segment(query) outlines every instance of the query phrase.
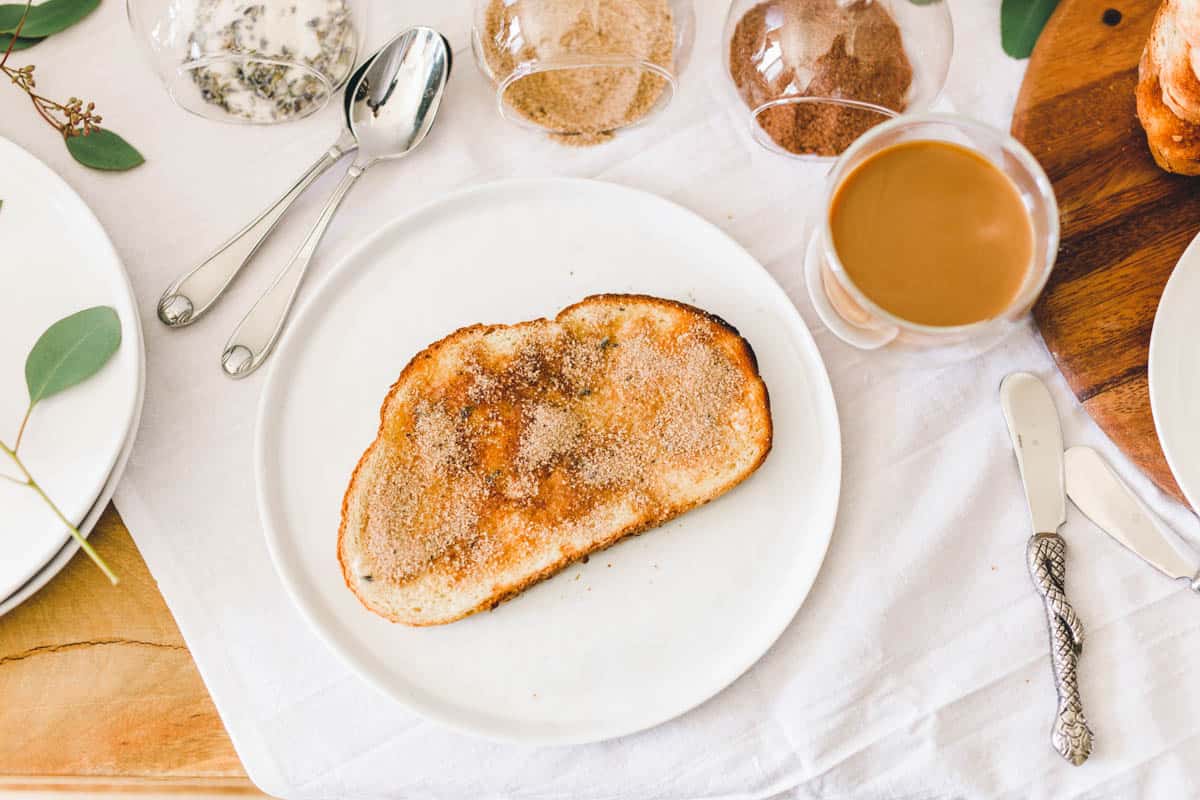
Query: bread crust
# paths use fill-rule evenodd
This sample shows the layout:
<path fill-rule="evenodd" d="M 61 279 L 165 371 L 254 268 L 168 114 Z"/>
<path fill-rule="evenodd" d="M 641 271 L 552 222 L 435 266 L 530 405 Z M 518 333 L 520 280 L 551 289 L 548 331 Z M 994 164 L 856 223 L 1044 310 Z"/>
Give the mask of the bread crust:
<path fill-rule="evenodd" d="M 1185 19 L 1192 15 L 1200 16 L 1200 7 L 1188 9 L 1182 0 L 1164 0 L 1152 24 L 1151 35 L 1147 48 L 1160 81 L 1162 101 L 1176 116 L 1188 123 L 1200 124 L 1200 78 L 1193 69 L 1191 54 L 1193 43 L 1189 42 L 1184 30 Z"/>
<path fill-rule="evenodd" d="M 505 325 L 472 324 L 459 329 L 424 348 L 411 359 L 389 389 L 380 409 L 380 421 L 376 436 L 357 463 L 343 497 L 337 541 L 337 555 L 344 582 L 366 608 L 392 622 L 418 627 L 446 624 L 485 610 L 491 610 L 536 584 L 551 577 L 569 566 L 630 537 L 659 526 L 693 509 L 706 504 L 740 484 L 761 466 L 773 446 L 773 421 L 771 416 L 769 392 L 758 371 L 758 361 L 751 345 L 735 327 L 717 315 L 681 302 L 647 295 L 607 293 L 589 296 L 564 308 L 552 320 L 546 317 Z M 752 379 L 761 391 L 762 411 L 765 418 L 765 441 L 757 458 L 733 480 L 696 499 L 663 507 L 660 513 L 642 518 L 579 550 L 567 553 L 546 567 L 515 582 L 497 587 L 484 600 L 461 612 L 437 618 L 406 618 L 374 603 L 360 590 L 346 557 L 345 539 L 350 518 L 350 508 L 364 474 L 385 434 L 389 409 L 399 392 L 421 363 L 449 345 L 469 337 L 504 330 L 518 330 L 550 322 L 560 322 L 578 308 L 598 303 L 649 304 L 697 315 L 732 335 L 738 344 L 737 368 Z"/>
<path fill-rule="evenodd" d="M 1200 77 L 1195 74 L 1189 55 L 1189 46 L 1179 23 L 1178 15 L 1187 11 L 1174 0 L 1165 0 L 1160 7 L 1153 23 L 1150 37 L 1139 64 L 1139 79 L 1135 92 L 1138 116 L 1146 132 L 1148 145 L 1157 164 L 1166 171 L 1183 175 L 1200 175 L 1200 99 Z"/>

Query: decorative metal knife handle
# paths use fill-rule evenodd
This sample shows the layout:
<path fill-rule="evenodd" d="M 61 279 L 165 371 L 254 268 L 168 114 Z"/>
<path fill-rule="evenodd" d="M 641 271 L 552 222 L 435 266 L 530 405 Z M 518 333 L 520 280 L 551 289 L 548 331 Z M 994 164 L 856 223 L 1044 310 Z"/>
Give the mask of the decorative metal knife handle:
<path fill-rule="evenodd" d="M 1052 661 L 1058 698 L 1058 707 L 1051 738 L 1054 747 L 1065 759 L 1078 766 L 1085 762 L 1092 751 L 1093 735 L 1086 721 L 1078 688 L 1077 665 L 1083 642 L 1083 627 L 1065 594 L 1065 542 L 1057 533 L 1038 533 L 1030 539 L 1027 549 L 1027 560 L 1032 579 L 1043 598 L 1049 624 L 1052 652 Z"/>

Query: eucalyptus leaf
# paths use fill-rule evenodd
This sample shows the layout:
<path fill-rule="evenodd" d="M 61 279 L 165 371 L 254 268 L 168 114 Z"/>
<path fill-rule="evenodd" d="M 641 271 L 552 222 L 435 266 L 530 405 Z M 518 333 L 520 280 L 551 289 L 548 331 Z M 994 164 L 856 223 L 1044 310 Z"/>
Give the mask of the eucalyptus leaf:
<path fill-rule="evenodd" d="M 21 38 L 34 38 L 45 37 L 62 31 L 78 22 L 97 8 L 101 0 L 46 0 L 48 1 L 31 7 L 20 32 Z M 14 33 L 27 7 L 23 3 L 0 5 L 0 33 Z"/>
<path fill-rule="evenodd" d="M 12 46 L 11 52 L 15 52 L 30 48 L 44 40 L 43 38 L 31 38 L 20 35 Z M 0 35 L 0 55 L 9 50 L 9 46 L 13 39 L 11 34 L 5 33 Z"/>
<path fill-rule="evenodd" d="M 1058 4 L 1058 0 L 1003 0 L 1001 8 L 1001 37 L 1003 50 L 1013 58 L 1024 59 L 1030 56 L 1043 28 Z"/>
<path fill-rule="evenodd" d="M 75 313 L 51 325 L 37 341 L 26 359 L 25 374 L 31 406 L 87 379 L 100 370 L 118 349 L 121 341 L 121 325 L 116 310 L 107 306 L 97 306 Z"/>
<path fill-rule="evenodd" d="M 90 133 L 70 136 L 65 140 L 67 148 L 74 159 L 83 165 L 97 169 L 115 171 L 127 170 L 144 163 L 144 157 L 131 145 L 118 135 L 107 129 L 97 129 Z"/>

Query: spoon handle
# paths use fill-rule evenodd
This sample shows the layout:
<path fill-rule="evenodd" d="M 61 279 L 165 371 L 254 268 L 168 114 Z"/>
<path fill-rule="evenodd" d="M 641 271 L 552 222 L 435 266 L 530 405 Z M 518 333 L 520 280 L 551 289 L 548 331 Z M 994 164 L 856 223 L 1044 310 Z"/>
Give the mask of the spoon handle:
<path fill-rule="evenodd" d="M 254 371 L 267 358 L 283 329 L 288 315 L 308 266 L 329 224 L 347 193 L 367 166 L 355 161 L 331 195 L 315 224 L 290 261 L 277 276 L 274 281 L 245 316 L 229 338 L 222 356 L 222 366 L 227 375 L 234 378 L 244 377 Z"/>
<path fill-rule="evenodd" d="M 344 155 L 358 147 L 353 136 L 347 129 L 339 138 L 306 172 L 293 186 L 252 222 L 223 244 L 202 263 L 170 284 L 160 299 L 157 308 L 158 317 L 163 324 L 173 328 L 183 327 L 197 320 L 213 305 L 243 267 L 247 264 L 293 202 L 306 190 L 308 186 Z"/>

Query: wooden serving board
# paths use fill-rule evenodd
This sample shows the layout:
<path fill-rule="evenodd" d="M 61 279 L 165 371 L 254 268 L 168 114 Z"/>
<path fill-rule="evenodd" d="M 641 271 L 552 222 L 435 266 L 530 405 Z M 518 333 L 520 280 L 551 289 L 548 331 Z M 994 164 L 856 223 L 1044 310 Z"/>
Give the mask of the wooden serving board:
<path fill-rule="evenodd" d="M 86 794 L 214 797 L 231 795 L 264 797 L 247 778 L 197 670 L 157 587 L 115 510 L 110 506 L 90 538 L 122 580 L 114 588 L 81 552 L 47 586 L 0 620 L 0 798 L 40 796 L 62 798 Z"/>
<path fill-rule="evenodd" d="M 1035 47 L 1014 113 L 1013 132 L 1041 162 L 1056 189 L 1061 214 L 1062 243 L 1056 268 L 1033 314 L 1049 349 L 1076 396 L 1107 435 L 1165 491 L 1183 500 L 1164 458 L 1153 424 L 1147 381 L 1148 346 L 1159 297 L 1176 261 L 1200 227 L 1200 179 L 1168 175 L 1154 164 L 1136 114 L 1134 95 L 1138 63 L 1159 0 L 1061 0 Z"/>

